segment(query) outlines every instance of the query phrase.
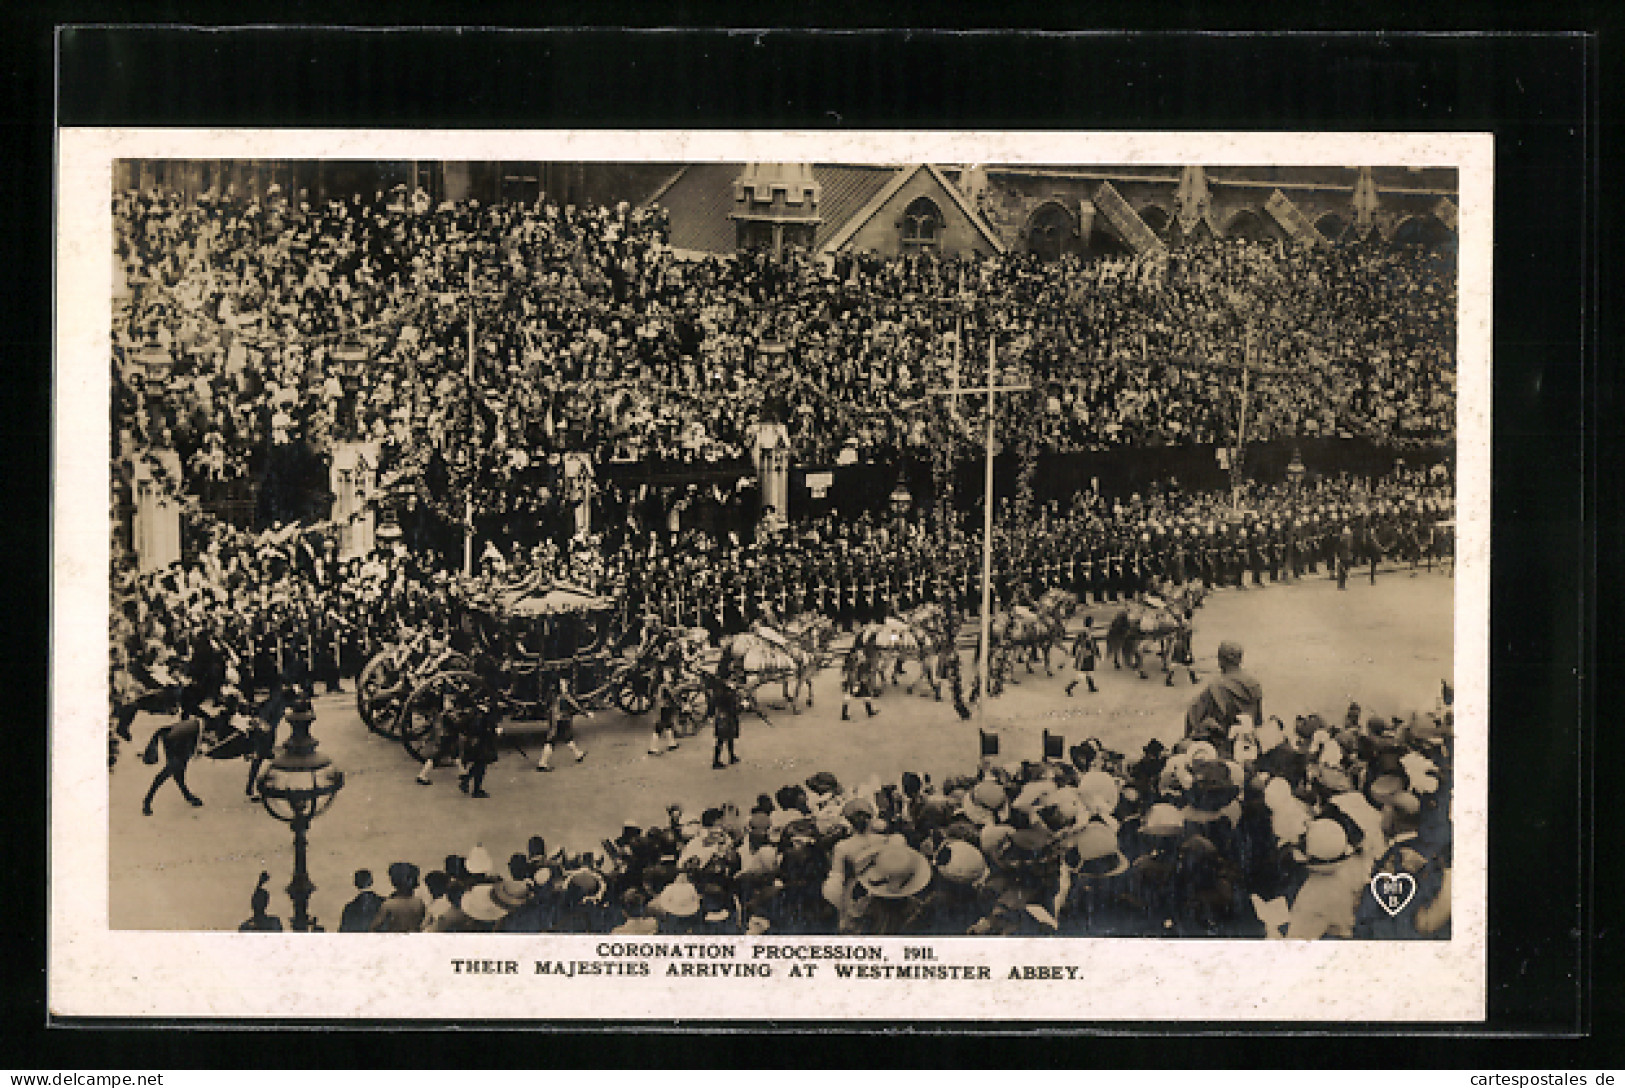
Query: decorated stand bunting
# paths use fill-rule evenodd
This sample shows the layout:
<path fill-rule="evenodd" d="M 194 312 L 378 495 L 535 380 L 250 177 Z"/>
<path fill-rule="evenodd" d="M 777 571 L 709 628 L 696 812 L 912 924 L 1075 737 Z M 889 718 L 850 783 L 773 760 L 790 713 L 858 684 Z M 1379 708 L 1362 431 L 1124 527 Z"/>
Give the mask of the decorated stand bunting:
<path fill-rule="evenodd" d="M 1278 188 L 1273 191 L 1264 207 L 1288 235 L 1298 242 L 1306 245 L 1321 246 L 1326 245 L 1326 240 L 1303 212 Z"/>
<path fill-rule="evenodd" d="M 374 546 L 375 514 L 372 503 L 377 490 L 378 445 L 370 442 L 339 442 L 334 445 L 330 470 L 330 486 L 334 496 L 331 518 L 338 531 L 338 548 L 340 559 L 363 558 L 371 554 Z"/>
<path fill-rule="evenodd" d="M 1165 251 L 1164 245 L 1151 229 L 1109 182 L 1103 182 L 1094 197 L 1095 207 L 1107 220 L 1124 240 L 1141 256 L 1159 254 Z"/>
<path fill-rule="evenodd" d="M 152 450 L 151 458 L 139 458 L 134 462 L 132 488 L 136 512 L 134 522 L 134 547 L 142 574 L 162 569 L 181 559 L 181 539 L 180 526 L 182 503 L 171 492 L 173 484 L 166 486 L 159 473 L 170 482 L 181 479 L 179 456 L 171 449 Z"/>

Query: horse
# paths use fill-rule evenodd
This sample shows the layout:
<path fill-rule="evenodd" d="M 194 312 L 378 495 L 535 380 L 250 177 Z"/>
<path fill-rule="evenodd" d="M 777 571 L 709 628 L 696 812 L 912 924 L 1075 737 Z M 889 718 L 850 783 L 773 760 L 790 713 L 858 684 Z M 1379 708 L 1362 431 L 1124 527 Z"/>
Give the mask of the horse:
<path fill-rule="evenodd" d="M 760 627 L 724 638 L 716 676 L 741 689 L 751 699 L 758 688 L 777 682 L 782 684 L 784 699 L 794 713 L 799 714 L 799 702 L 802 690 L 806 689 L 808 707 L 812 706 L 812 681 L 822 663 L 821 651 L 810 649 L 770 628 Z M 810 627 L 802 631 L 804 637 L 817 629 Z"/>
<path fill-rule="evenodd" d="M 879 696 L 888 677 L 893 685 L 898 684 L 906 661 L 919 655 L 920 646 L 914 629 L 895 614 L 881 622 L 864 624 L 855 631 L 852 645 L 854 649 L 864 649 L 872 659 L 874 672 L 872 687 L 874 696 Z"/>
<path fill-rule="evenodd" d="M 990 630 L 995 646 L 1004 646 L 1016 650 L 1029 675 L 1034 672 L 1033 663 L 1041 660 L 1047 676 L 1053 676 L 1049 658 L 1051 650 L 1065 638 L 1065 621 L 1058 613 L 1017 605 L 1007 611 L 996 612 L 991 621 Z"/>
<path fill-rule="evenodd" d="M 1106 636 L 1106 648 L 1115 668 L 1126 666 L 1136 669 L 1141 679 L 1148 678 L 1144 666 L 1144 647 L 1146 643 L 1156 643 L 1167 685 L 1171 685 L 1175 663 L 1187 666 L 1192 684 L 1197 681 L 1191 651 L 1191 630 L 1189 609 L 1179 610 L 1166 606 L 1136 607 L 1121 608 L 1114 616 Z"/>
<path fill-rule="evenodd" d="M 900 619 L 912 630 L 916 646 L 913 655 L 920 665 L 922 675 L 904 688 L 911 695 L 920 679 L 930 687 L 934 699 L 941 701 L 941 679 L 948 655 L 956 653 L 952 631 L 946 609 L 938 603 L 925 603 L 904 613 Z M 903 662 L 899 659 L 898 666 L 900 671 Z"/>

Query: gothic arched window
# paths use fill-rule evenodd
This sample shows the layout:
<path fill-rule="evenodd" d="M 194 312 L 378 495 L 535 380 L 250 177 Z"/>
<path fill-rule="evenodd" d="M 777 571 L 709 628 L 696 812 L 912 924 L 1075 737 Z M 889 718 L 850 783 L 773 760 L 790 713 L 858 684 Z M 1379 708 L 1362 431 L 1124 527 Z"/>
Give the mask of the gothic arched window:
<path fill-rule="evenodd" d="M 901 239 L 904 247 L 917 249 L 940 246 L 943 223 L 943 217 L 940 209 L 934 201 L 922 196 L 911 202 L 905 209 L 901 223 L 902 234 Z"/>

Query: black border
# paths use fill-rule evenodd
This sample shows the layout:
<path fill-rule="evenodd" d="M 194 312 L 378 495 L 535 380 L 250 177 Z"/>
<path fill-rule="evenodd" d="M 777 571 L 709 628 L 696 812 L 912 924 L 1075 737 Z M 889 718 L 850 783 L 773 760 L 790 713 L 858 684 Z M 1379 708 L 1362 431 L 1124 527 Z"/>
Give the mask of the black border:
<path fill-rule="evenodd" d="M 1597 456 L 1618 451 L 1613 372 L 1599 375 L 1600 289 L 1597 226 L 1607 207 L 1598 186 L 1600 37 L 1450 36 L 1085 36 L 557 31 L 540 38 L 512 34 L 291 31 L 192 32 L 81 27 L 54 40 L 39 23 L 7 41 L 6 87 L 30 121 L 9 131 L 8 289 L 0 292 L 11 343 L 35 363 L 0 369 L 0 401 L 23 422 L 5 427 L 4 466 L 14 523 L 48 528 L 49 382 L 50 155 L 53 64 L 61 58 L 61 123 L 392 127 L 1237 128 L 1494 131 L 1497 141 L 1491 798 L 1517 798 L 1521 809 L 1496 808 L 1491 815 L 1491 1032 L 1588 1031 L 1619 987 L 1599 957 L 1611 948 L 1589 898 L 1590 723 L 1595 680 L 1618 681 L 1618 666 L 1596 653 L 1597 504 L 1617 520 L 1618 485 L 1596 487 Z M 3 1064 L 170 1066 L 391 1064 L 475 1066 L 540 1058 L 484 1032 L 368 1036 L 342 1026 L 289 1043 L 263 1031 L 87 1030 L 82 1026 L 30 1032 L 28 1049 Z M 1004 1061 L 1192 1063 L 1199 1051 L 1126 1035 L 1123 1024 L 1104 1029 L 1112 1049 L 1036 1036 L 860 1035 L 864 1063 L 980 1066 Z M 768 1052 L 752 1035 L 613 1035 L 549 1037 L 546 1064 L 827 1064 L 829 1044 L 812 1034 L 775 1037 Z M 1407 1038 L 1337 1049 L 1303 1035 L 1236 1052 L 1203 1047 L 1202 1064 L 1479 1064 L 1451 1040 L 1408 1027 Z M 45 574 L 6 581 L 10 633 L 25 653 L 6 657 L 6 691 L 24 693 L 25 721 L 44 721 Z M 11 872 L 43 875 L 44 731 L 24 737 L 16 753 L 32 772 L 7 849 Z M 37 971 L 8 971 L 4 989 L 9 1025 L 43 1023 L 43 930 L 24 943 Z M 11 570 L 50 571 L 44 534 L 6 547 Z M 1534 1064 L 1573 1064 L 1596 1052 L 1582 1039 Z M 1327 5 L 1305 4 L 1289 19 L 1298 25 L 1328 24 Z M 457 13 L 411 5 L 389 18 L 447 19 Z M 15 892 L 43 919 L 43 879 Z M 125 17 L 123 5 L 89 5 L 75 19 Z M 1180 1025 L 1176 1033 L 1248 1032 L 1228 1025 Z M 1562 12 L 1549 6 L 1523 19 L 1555 25 Z M 46 167 L 23 182 L 15 166 L 27 158 Z M 1601 21 L 1585 7 L 1570 27 Z M 1601 572 L 1618 572 L 1609 548 Z"/>

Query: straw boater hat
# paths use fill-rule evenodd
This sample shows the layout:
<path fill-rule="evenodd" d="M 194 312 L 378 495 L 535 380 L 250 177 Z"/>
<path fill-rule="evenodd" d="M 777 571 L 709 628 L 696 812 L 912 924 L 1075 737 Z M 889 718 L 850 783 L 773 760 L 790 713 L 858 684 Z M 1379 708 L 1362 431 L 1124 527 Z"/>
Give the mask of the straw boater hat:
<path fill-rule="evenodd" d="M 1106 824 L 1093 823 L 1070 834 L 1061 842 L 1063 861 L 1074 874 L 1086 877 L 1103 878 L 1118 875 L 1127 870 L 1129 863 L 1119 848 L 1116 835 Z"/>
<path fill-rule="evenodd" d="M 1307 862 L 1314 868 L 1332 867 L 1351 856 L 1353 852 L 1344 829 L 1337 821 L 1325 817 L 1310 822 L 1304 838 L 1303 853 Z"/>
<path fill-rule="evenodd" d="M 482 844 L 477 844 L 466 858 L 465 867 L 468 873 L 475 876 L 484 876 L 492 874 L 495 870 L 495 864 L 489 853 Z"/>
<path fill-rule="evenodd" d="M 935 869 L 945 880 L 958 884 L 977 885 L 987 878 L 989 870 L 985 857 L 974 845 L 958 840 L 949 840 L 940 847 L 935 858 Z"/>
<path fill-rule="evenodd" d="M 1007 808 L 1008 800 L 1004 788 L 992 780 L 983 780 L 975 785 L 962 803 L 963 812 L 974 822 L 982 825 L 994 823 Z"/>
<path fill-rule="evenodd" d="M 470 890 L 463 898 L 462 909 L 472 918 L 478 921 L 490 923 L 499 921 L 514 909 L 524 904 L 527 898 L 523 885 L 516 881 L 509 880 L 496 884 L 481 884 Z"/>
<path fill-rule="evenodd" d="M 1170 803 L 1161 802 L 1151 806 L 1141 822 L 1140 830 L 1142 835 L 1158 838 L 1176 837 L 1182 834 L 1184 829 L 1184 818 L 1182 813 Z"/>
<path fill-rule="evenodd" d="M 871 895 L 887 898 L 900 898 L 914 895 L 925 887 L 931 879 L 932 868 L 928 859 L 908 846 L 904 840 L 898 837 L 880 849 L 857 878 Z"/>
<path fill-rule="evenodd" d="M 1120 798 L 1120 785 L 1110 773 L 1098 769 L 1086 772 L 1080 778 L 1076 791 L 1083 813 L 1089 817 L 1109 817 L 1116 811 Z"/>
<path fill-rule="evenodd" d="M 653 905 L 661 912 L 672 917 L 687 918 L 697 914 L 700 909 L 701 903 L 698 891 L 687 879 L 681 877 L 663 889 Z"/>

